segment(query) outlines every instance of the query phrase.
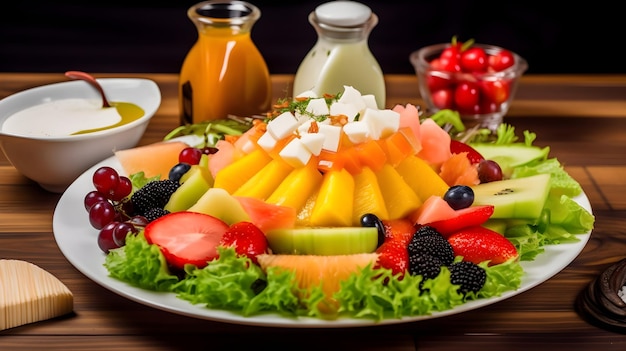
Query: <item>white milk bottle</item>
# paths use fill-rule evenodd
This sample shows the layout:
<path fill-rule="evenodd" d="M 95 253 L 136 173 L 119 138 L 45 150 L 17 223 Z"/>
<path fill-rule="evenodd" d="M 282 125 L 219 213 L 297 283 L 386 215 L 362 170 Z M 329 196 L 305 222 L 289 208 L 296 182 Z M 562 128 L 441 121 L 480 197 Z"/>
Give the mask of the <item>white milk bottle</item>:
<path fill-rule="evenodd" d="M 314 91 L 319 97 L 323 94 L 337 94 L 343 91 L 345 86 L 351 86 L 358 90 L 362 95 L 374 94 L 379 109 L 385 108 L 385 101 L 386 95 L 384 78 L 381 68 L 369 49 L 368 38 L 371 31 L 378 22 L 378 17 L 367 6 L 357 2 L 340 0 L 328 2 L 317 7 L 309 16 L 309 21 L 318 34 L 318 40 L 303 60 L 296 72 L 293 89 L 293 97 L 307 91 Z"/>

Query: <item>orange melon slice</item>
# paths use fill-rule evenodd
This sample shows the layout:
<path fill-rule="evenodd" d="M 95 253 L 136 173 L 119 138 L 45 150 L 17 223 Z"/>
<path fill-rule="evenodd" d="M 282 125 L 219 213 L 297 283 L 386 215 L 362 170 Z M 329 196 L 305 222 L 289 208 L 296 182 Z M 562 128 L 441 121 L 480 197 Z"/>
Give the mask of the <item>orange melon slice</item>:
<path fill-rule="evenodd" d="M 178 163 L 179 154 L 185 148 L 191 146 L 186 143 L 179 141 L 172 141 L 170 142 L 160 142 L 128 149 L 115 151 L 115 155 L 127 175 L 131 175 L 143 171 L 147 178 L 158 176 L 162 179 L 167 179 L 171 168 Z"/>

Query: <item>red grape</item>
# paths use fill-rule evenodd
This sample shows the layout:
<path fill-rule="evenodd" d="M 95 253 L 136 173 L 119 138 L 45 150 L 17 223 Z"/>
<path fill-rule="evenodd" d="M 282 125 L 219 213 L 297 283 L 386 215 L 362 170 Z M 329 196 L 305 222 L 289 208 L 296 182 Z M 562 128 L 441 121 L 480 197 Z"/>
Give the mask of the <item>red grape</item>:
<path fill-rule="evenodd" d="M 125 222 L 120 222 L 114 227 L 112 235 L 113 240 L 115 244 L 119 247 L 125 246 L 126 236 L 131 233 L 135 235 L 138 231 L 131 223 Z"/>
<path fill-rule="evenodd" d="M 119 183 L 119 176 L 118 172 L 114 169 L 110 167 L 104 166 L 96 170 L 92 178 L 93 183 L 97 191 L 98 191 L 107 197 L 110 198 L 115 191 Z"/>
<path fill-rule="evenodd" d="M 113 233 L 116 227 L 118 226 L 119 222 L 110 222 L 105 226 L 101 229 L 98 235 L 97 242 L 99 247 L 103 252 L 108 253 L 112 249 L 120 247 L 115 242 L 113 238 Z"/>
<path fill-rule="evenodd" d="M 203 154 L 203 151 L 198 148 L 192 147 L 187 147 L 182 150 L 179 155 L 179 162 L 184 163 L 185 163 L 192 165 L 198 165 Z"/>
<path fill-rule="evenodd" d="M 494 181 L 498 181 L 503 179 L 503 174 L 501 168 L 498 163 L 492 160 L 483 160 L 478 163 L 477 171 L 481 183 L 486 183 Z"/>
<path fill-rule="evenodd" d="M 111 199 L 115 201 L 119 201 L 123 199 L 127 196 L 131 194 L 132 190 L 132 183 L 130 179 L 128 177 L 124 176 L 120 176 L 118 184 L 113 191 L 113 192 L 110 197 Z"/>
<path fill-rule="evenodd" d="M 96 190 L 95 190 L 88 193 L 87 194 L 84 199 L 84 205 L 86 210 L 89 211 L 94 204 L 101 201 L 107 201 L 107 199 L 103 194 Z"/>
<path fill-rule="evenodd" d="M 114 221 L 116 215 L 116 211 L 114 207 L 110 202 L 106 201 L 101 201 L 96 203 L 90 208 L 89 213 L 89 219 L 90 223 L 93 227 L 97 229 L 101 229 L 110 223 Z"/>

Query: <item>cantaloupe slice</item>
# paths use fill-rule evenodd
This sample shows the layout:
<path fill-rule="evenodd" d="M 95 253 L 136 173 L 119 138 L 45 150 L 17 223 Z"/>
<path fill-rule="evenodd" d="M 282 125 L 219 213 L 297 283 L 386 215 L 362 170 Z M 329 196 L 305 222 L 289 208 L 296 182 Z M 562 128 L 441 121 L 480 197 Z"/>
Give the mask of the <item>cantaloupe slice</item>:
<path fill-rule="evenodd" d="M 0 263 L 0 330 L 3 330 L 68 314 L 73 311 L 73 294 L 66 286 L 50 273 L 31 263 L 23 261 L 2 259 Z"/>
<path fill-rule="evenodd" d="M 262 269 L 266 270 L 272 267 L 277 267 L 280 269 L 294 272 L 296 282 L 299 288 L 307 290 L 320 286 L 327 297 L 323 305 L 318 307 L 326 312 L 331 314 L 336 311 L 337 303 L 333 298 L 333 294 L 337 292 L 341 287 L 341 282 L 346 281 L 352 274 L 358 274 L 368 265 L 374 265 L 378 258 L 378 253 L 364 253 L 361 254 L 321 256 L 317 255 L 278 255 L 266 254 L 258 255 L 257 259 Z"/>
<path fill-rule="evenodd" d="M 179 155 L 183 149 L 190 146 L 186 143 L 179 141 L 171 141 L 169 142 L 160 142 L 128 149 L 115 151 L 115 155 L 127 175 L 131 175 L 143 171 L 147 178 L 158 176 L 162 179 L 167 179 L 171 168 L 178 163 Z"/>

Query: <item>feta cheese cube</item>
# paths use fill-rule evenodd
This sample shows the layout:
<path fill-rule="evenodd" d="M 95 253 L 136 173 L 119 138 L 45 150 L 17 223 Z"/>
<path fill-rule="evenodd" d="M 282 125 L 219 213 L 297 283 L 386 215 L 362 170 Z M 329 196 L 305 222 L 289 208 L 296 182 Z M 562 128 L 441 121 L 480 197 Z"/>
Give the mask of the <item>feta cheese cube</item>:
<path fill-rule="evenodd" d="M 274 149 L 277 143 L 277 139 L 274 138 L 270 132 L 266 131 L 257 141 L 257 143 L 261 148 L 267 152 L 269 152 Z"/>
<path fill-rule="evenodd" d="M 365 94 L 367 95 L 362 95 L 362 98 L 366 105 L 366 107 L 374 109 L 378 109 L 378 107 L 375 96 L 372 94 Z"/>
<path fill-rule="evenodd" d="M 325 116 L 329 115 L 329 109 L 325 99 L 323 98 L 315 98 L 317 99 L 313 99 L 309 100 L 308 105 L 307 103 L 306 111 L 310 113 L 315 116 Z"/>
<path fill-rule="evenodd" d="M 312 156 L 312 154 L 304 145 L 299 138 L 294 138 L 279 152 L 279 156 L 288 164 L 295 168 L 301 167 L 307 164 Z"/>
<path fill-rule="evenodd" d="M 317 98 L 318 96 L 316 92 L 312 90 L 307 90 L 305 91 L 300 93 L 295 97 L 298 98 Z"/>
<path fill-rule="evenodd" d="M 322 124 L 318 126 L 319 128 L 319 133 L 324 135 L 323 149 L 336 152 L 339 147 L 341 136 L 342 127 L 338 126 L 325 124 Z"/>
<path fill-rule="evenodd" d="M 387 137 L 398 130 L 400 122 L 400 114 L 390 109 L 380 110 L 366 108 L 366 109 L 361 120 L 368 125 L 368 129 L 370 132 L 370 137 L 375 140 Z"/>
<path fill-rule="evenodd" d="M 267 125 L 267 131 L 269 131 L 275 139 L 279 140 L 284 138 L 288 136 L 295 131 L 301 122 L 290 112 L 285 112 L 271 120 Z"/>
<path fill-rule="evenodd" d="M 358 121 L 349 123 L 343 126 L 343 131 L 348 137 L 351 142 L 356 144 L 367 141 L 369 138 L 369 133 L 368 124 L 362 121 Z"/>
<path fill-rule="evenodd" d="M 367 107 L 365 102 L 362 97 L 360 92 L 356 89 L 351 86 L 344 86 L 344 91 L 338 101 L 338 102 L 343 103 L 355 105 L 353 106 L 360 111 L 364 110 Z"/>
<path fill-rule="evenodd" d="M 348 122 L 354 121 L 355 117 L 359 115 L 361 111 L 355 106 L 351 104 L 342 103 L 338 102 L 333 102 L 330 107 L 330 116 L 336 116 L 343 115 L 348 117 Z"/>
<path fill-rule="evenodd" d="M 324 135 L 319 133 L 306 133 L 301 135 L 300 140 L 302 143 L 313 155 L 318 156 L 323 148 L 324 139 Z"/>

